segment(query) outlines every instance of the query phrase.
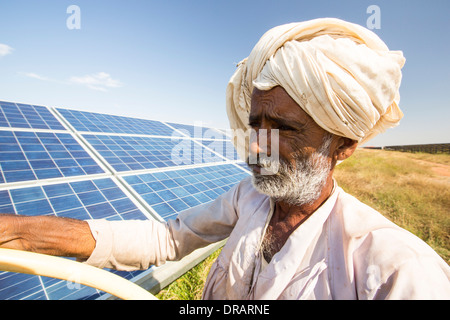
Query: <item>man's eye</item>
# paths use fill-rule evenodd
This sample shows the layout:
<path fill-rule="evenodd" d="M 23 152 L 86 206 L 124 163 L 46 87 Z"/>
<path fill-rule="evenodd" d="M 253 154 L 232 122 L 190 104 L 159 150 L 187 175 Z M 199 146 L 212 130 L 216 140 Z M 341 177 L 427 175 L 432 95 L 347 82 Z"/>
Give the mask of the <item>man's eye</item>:
<path fill-rule="evenodd" d="M 295 129 L 289 126 L 279 126 L 277 129 L 284 131 L 294 131 Z"/>

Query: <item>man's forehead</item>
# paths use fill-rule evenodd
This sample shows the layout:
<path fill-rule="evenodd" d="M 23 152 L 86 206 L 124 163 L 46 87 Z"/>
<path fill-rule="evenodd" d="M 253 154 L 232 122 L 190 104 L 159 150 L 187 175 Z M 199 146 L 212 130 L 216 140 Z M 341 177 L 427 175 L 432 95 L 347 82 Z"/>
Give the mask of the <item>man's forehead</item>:
<path fill-rule="evenodd" d="M 280 85 L 269 90 L 260 90 L 256 88 L 253 91 L 252 95 L 250 117 L 266 117 L 275 119 L 294 120 L 310 120 L 312 119 L 288 94 Z"/>

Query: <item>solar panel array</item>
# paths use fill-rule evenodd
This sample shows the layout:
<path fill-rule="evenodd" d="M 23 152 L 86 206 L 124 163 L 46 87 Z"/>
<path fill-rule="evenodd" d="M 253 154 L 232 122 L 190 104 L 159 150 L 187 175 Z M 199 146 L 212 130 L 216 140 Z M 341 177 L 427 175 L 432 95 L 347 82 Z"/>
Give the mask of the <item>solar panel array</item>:
<path fill-rule="evenodd" d="M 179 212 L 212 201 L 248 175 L 227 136 L 221 131 L 196 125 L 180 124 L 64 109 L 0 101 L 0 213 L 28 215 L 50 215 L 80 219 L 135 220 L 155 219 L 161 221 L 176 218 Z M 0 272 L 0 299 L 95 299 L 105 297 L 99 290 L 66 281 L 31 275 Z M 133 281 L 153 271 L 153 267 L 145 271 L 125 272 L 111 271 Z"/>

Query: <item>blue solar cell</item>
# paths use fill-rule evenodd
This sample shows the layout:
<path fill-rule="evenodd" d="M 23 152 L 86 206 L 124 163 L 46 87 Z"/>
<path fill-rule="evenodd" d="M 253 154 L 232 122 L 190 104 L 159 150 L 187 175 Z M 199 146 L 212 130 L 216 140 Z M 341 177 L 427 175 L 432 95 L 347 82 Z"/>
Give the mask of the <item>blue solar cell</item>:
<path fill-rule="evenodd" d="M 69 210 L 82 207 L 83 206 L 79 198 L 75 195 L 64 195 L 66 196 L 61 196 L 53 198 L 50 198 L 50 201 L 51 205 L 55 211 L 59 212 L 60 211 Z"/>
<path fill-rule="evenodd" d="M 2 191 L 0 191 L 0 207 L 10 204 L 11 200 L 8 191 L 4 190 Z"/>
<path fill-rule="evenodd" d="M 109 178 L 63 183 L 51 185 L 18 188 L 0 191 L 0 213 L 12 213 L 28 215 L 53 215 L 63 217 L 69 217 L 83 220 L 104 218 L 110 220 L 146 220 L 147 218 L 116 184 Z M 0 272 L 0 300 L 9 299 L 93 299 L 98 297 L 102 294 L 97 290 L 69 282 L 37 276 Z M 136 276 L 139 272 L 123 273 L 125 277 L 131 278 Z"/>
<path fill-rule="evenodd" d="M 73 188 L 75 192 L 79 192 L 79 193 L 83 192 L 92 191 L 96 191 L 97 189 L 95 185 L 92 181 L 88 180 L 86 181 L 80 181 L 71 183 L 71 187 Z"/>
<path fill-rule="evenodd" d="M 231 164 L 225 164 L 162 172 L 125 176 L 124 180 L 164 219 L 174 218 L 180 212 L 186 209 L 205 203 L 212 201 L 225 192 L 249 174 Z"/>
<path fill-rule="evenodd" d="M 54 133 L 40 132 L 0 131 L 0 166 L 2 174 L 2 182 L 12 182 L 75 176 L 102 173 L 104 172 L 90 156 L 87 152 L 85 152 L 75 139 L 69 133 Z"/>
<path fill-rule="evenodd" d="M 14 189 L 10 190 L 10 192 L 12 199 L 15 203 L 20 203 L 30 201 L 34 199 L 41 199 L 45 198 L 45 196 L 44 192 L 40 188 L 32 187 L 27 187 L 29 188 Z"/>
<path fill-rule="evenodd" d="M 85 192 L 79 194 L 79 197 L 83 204 L 87 206 L 99 203 L 102 203 L 106 201 L 105 197 L 103 197 L 102 193 L 96 190 L 93 191 Z"/>
<path fill-rule="evenodd" d="M 118 187 L 112 187 L 114 188 L 107 189 L 107 190 L 103 192 L 103 194 L 108 201 L 109 199 L 109 201 L 121 198 L 123 193 Z"/>
<path fill-rule="evenodd" d="M 17 214 L 22 215 L 31 215 L 29 216 L 46 215 L 52 213 L 52 209 L 47 199 L 42 199 L 38 200 L 35 200 L 16 204 L 15 206 Z"/>
<path fill-rule="evenodd" d="M 92 132 L 115 133 L 138 134 L 172 136 L 173 130 L 161 122 L 152 120 L 147 120 L 127 117 L 110 115 L 88 112 L 64 109 L 57 109 L 62 116 L 78 131 L 83 132 Z"/>
<path fill-rule="evenodd" d="M 56 197 L 61 195 L 70 194 L 71 192 L 71 186 L 67 184 L 59 184 L 57 185 L 49 185 L 43 186 L 43 188 L 48 197 Z"/>
<path fill-rule="evenodd" d="M 46 107 L 22 104 L 18 104 L 0 101 L 0 127 L 23 128 L 43 129 L 62 130 L 66 130 L 64 127 L 53 115 Z"/>
<path fill-rule="evenodd" d="M 114 169 L 118 172 L 166 167 L 184 165 L 198 164 L 212 162 L 219 162 L 224 161 L 224 158 L 217 156 L 209 156 L 210 152 L 198 144 L 192 141 L 178 138 L 164 138 L 133 136 L 86 135 L 82 135 Z"/>
<path fill-rule="evenodd" d="M 31 295 L 34 299 L 38 300 L 42 300 L 46 299 L 46 297 L 39 278 L 35 276 L 25 274 L 21 274 L 9 273 L 3 272 L 5 273 L 0 273 L 0 297 L 3 297 L 5 299 L 12 299 L 17 300 L 26 298 Z"/>

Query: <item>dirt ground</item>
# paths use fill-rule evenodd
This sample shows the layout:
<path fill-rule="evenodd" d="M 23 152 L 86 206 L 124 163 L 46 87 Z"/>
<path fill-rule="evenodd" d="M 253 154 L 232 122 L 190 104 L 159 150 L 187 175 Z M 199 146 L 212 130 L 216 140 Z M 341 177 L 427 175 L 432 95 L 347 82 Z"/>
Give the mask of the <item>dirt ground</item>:
<path fill-rule="evenodd" d="M 449 165 L 441 164 L 433 162 L 422 160 L 414 160 L 420 163 L 431 167 L 431 170 L 437 174 L 443 176 L 450 177 L 450 167 Z"/>
<path fill-rule="evenodd" d="M 423 165 L 429 166 L 434 173 L 441 176 L 450 177 L 450 165 L 442 164 L 430 161 L 416 159 L 412 159 L 415 161 Z M 363 149 L 366 151 L 375 151 L 377 150 L 367 149 Z"/>

